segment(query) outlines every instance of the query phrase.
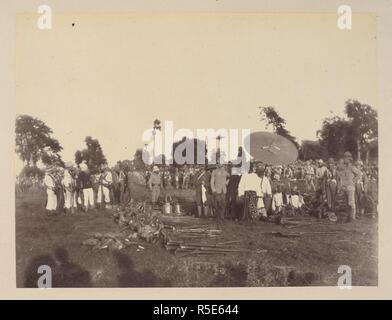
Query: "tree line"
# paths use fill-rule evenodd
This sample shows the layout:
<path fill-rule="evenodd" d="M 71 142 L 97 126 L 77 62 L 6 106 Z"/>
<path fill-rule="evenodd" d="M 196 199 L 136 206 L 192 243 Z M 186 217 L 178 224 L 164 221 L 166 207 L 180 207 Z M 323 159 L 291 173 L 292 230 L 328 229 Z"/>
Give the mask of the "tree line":
<path fill-rule="evenodd" d="M 367 104 L 362 104 L 358 101 L 352 99 L 345 102 L 343 117 L 335 116 L 324 118 L 321 129 L 317 131 L 317 140 L 313 141 L 305 140 L 300 144 L 287 128 L 286 121 L 273 106 L 259 107 L 258 117 L 266 123 L 266 128 L 272 127 L 274 132 L 292 141 L 299 151 L 299 158 L 303 160 L 329 157 L 340 158 L 345 151 L 349 151 L 357 158 L 365 161 L 378 158 L 378 116 L 377 111 Z M 28 115 L 20 115 L 16 118 L 15 131 L 15 151 L 23 162 L 25 167 L 36 167 L 39 160 L 46 166 L 55 163 L 65 166 L 60 154 L 63 149 L 59 141 L 53 137 L 53 130 L 41 120 Z M 84 149 L 76 151 L 74 160 L 77 165 L 85 161 L 91 172 L 97 172 L 102 164 L 108 163 L 98 139 L 87 136 L 84 141 L 86 145 Z M 137 169 L 144 169 L 143 150 L 137 148 L 132 161 L 124 159 L 123 163 L 128 166 L 132 165 Z M 160 130 L 160 121 L 155 119 L 153 125 L 154 130 Z M 173 151 L 187 139 L 185 138 L 173 144 Z M 196 157 L 198 141 L 194 141 L 195 151 Z M 27 172 L 36 172 L 33 170 L 23 170 Z"/>
<path fill-rule="evenodd" d="M 322 127 L 317 132 L 317 140 L 313 141 L 303 140 L 300 146 L 297 140 L 286 127 L 286 122 L 273 107 L 259 107 L 260 119 L 266 122 L 266 127 L 272 126 L 274 132 L 285 137 L 294 143 L 299 151 L 299 158 L 302 160 L 324 158 L 332 157 L 336 159 L 341 157 L 345 151 L 349 151 L 353 154 L 355 158 L 368 162 L 370 158 L 374 159 L 378 159 L 378 116 L 377 111 L 367 104 L 361 104 L 358 100 L 350 99 L 345 102 L 343 118 L 337 115 L 323 119 Z"/>

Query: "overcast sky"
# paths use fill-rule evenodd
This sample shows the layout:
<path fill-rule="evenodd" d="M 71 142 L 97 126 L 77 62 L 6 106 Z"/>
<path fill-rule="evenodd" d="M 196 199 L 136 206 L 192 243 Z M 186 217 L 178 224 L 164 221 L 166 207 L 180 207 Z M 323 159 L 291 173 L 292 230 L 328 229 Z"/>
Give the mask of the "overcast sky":
<path fill-rule="evenodd" d="M 98 139 L 110 163 L 133 156 L 135 149 L 144 146 L 141 139 L 143 131 L 151 126 L 154 119 L 174 121 L 174 129 L 187 128 L 194 130 L 198 128 L 248 128 L 254 131 L 265 129 L 258 117 L 258 106 L 274 106 L 287 121 L 287 128 L 299 139 L 314 139 L 323 119 L 334 113 L 341 116 L 346 99 L 356 98 L 377 108 L 377 58 L 374 16 L 362 14 L 353 17 L 353 30 L 338 30 L 336 23 L 337 16 L 333 14 L 246 14 L 123 15 L 54 15 L 52 30 L 39 30 L 36 26 L 37 15 L 23 15 L 18 18 L 16 56 L 17 86 L 16 92 L 17 114 L 28 114 L 39 118 L 54 130 L 54 135 L 64 148 L 62 156 L 65 161 L 73 160 L 75 151 L 84 147 L 83 140 L 88 135 Z"/>

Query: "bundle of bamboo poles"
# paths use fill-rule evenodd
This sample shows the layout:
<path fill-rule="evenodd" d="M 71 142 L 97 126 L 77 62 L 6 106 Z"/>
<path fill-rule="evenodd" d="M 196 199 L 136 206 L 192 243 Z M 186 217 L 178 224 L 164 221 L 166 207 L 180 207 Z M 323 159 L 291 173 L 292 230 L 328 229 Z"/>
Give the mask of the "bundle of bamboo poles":
<path fill-rule="evenodd" d="M 180 257 L 193 256 L 222 255 L 244 253 L 257 253 L 266 252 L 266 250 L 251 250 L 242 246 L 241 245 L 241 240 L 232 239 L 228 240 L 224 240 L 222 230 L 215 224 L 211 221 L 196 218 L 187 216 L 161 216 L 161 220 L 164 225 L 164 229 L 160 232 L 163 236 L 165 249 Z"/>
<path fill-rule="evenodd" d="M 213 244 L 209 243 L 189 243 L 177 241 L 169 240 L 165 246 L 167 250 L 174 252 L 175 255 L 185 256 L 200 255 L 223 255 L 235 253 L 249 253 L 254 251 L 242 248 L 232 247 L 240 242 L 239 241 L 225 242 Z"/>
<path fill-rule="evenodd" d="M 217 228 L 213 225 L 188 226 L 169 226 L 165 225 L 165 229 L 166 229 L 163 233 L 166 241 L 174 240 L 177 241 L 183 241 L 193 239 L 197 241 L 216 239 L 220 238 L 222 230 Z"/>

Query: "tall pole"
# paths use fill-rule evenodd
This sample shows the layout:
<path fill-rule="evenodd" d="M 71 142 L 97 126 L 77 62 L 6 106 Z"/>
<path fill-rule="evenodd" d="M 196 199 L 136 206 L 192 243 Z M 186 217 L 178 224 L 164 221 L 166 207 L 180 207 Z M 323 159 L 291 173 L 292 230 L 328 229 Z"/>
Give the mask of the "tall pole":
<path fill-rule="evenodd" d="M 153 163 L 151 164 L 154 164 L 155 157 L 155 153 L 156 147 L 155 149 L 156 143 L 156 129 L 154 126 L 153 131 Z"/>
<path fill-rule="evenodd" d="M 160 122 L 161 123 L 158 119 L 155 119 L 153 125 L 153 164 L 155 159 L 156 145 L 156 130 L 160 130 L 161 128 Z"/>

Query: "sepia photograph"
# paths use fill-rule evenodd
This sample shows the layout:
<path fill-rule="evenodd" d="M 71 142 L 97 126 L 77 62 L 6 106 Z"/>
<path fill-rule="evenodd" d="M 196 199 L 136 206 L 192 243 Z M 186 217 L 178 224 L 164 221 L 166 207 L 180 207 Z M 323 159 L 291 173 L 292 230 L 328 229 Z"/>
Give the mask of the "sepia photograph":
<path fill-rule="evenodd" d="M 378 128 L 379 92 L 377 18 L 374 13 L 357 12 L 348 5 L 332 7 L 329 12 L 284 12 L 61 13 L 49 4 L 40 6 L 35 13 L 18 13 L 15 26 L 15 111 L 14 124 L 15 264 L 17 288 L 147 288 L 329 287 L 379 287 L 379 151 Z"/>

